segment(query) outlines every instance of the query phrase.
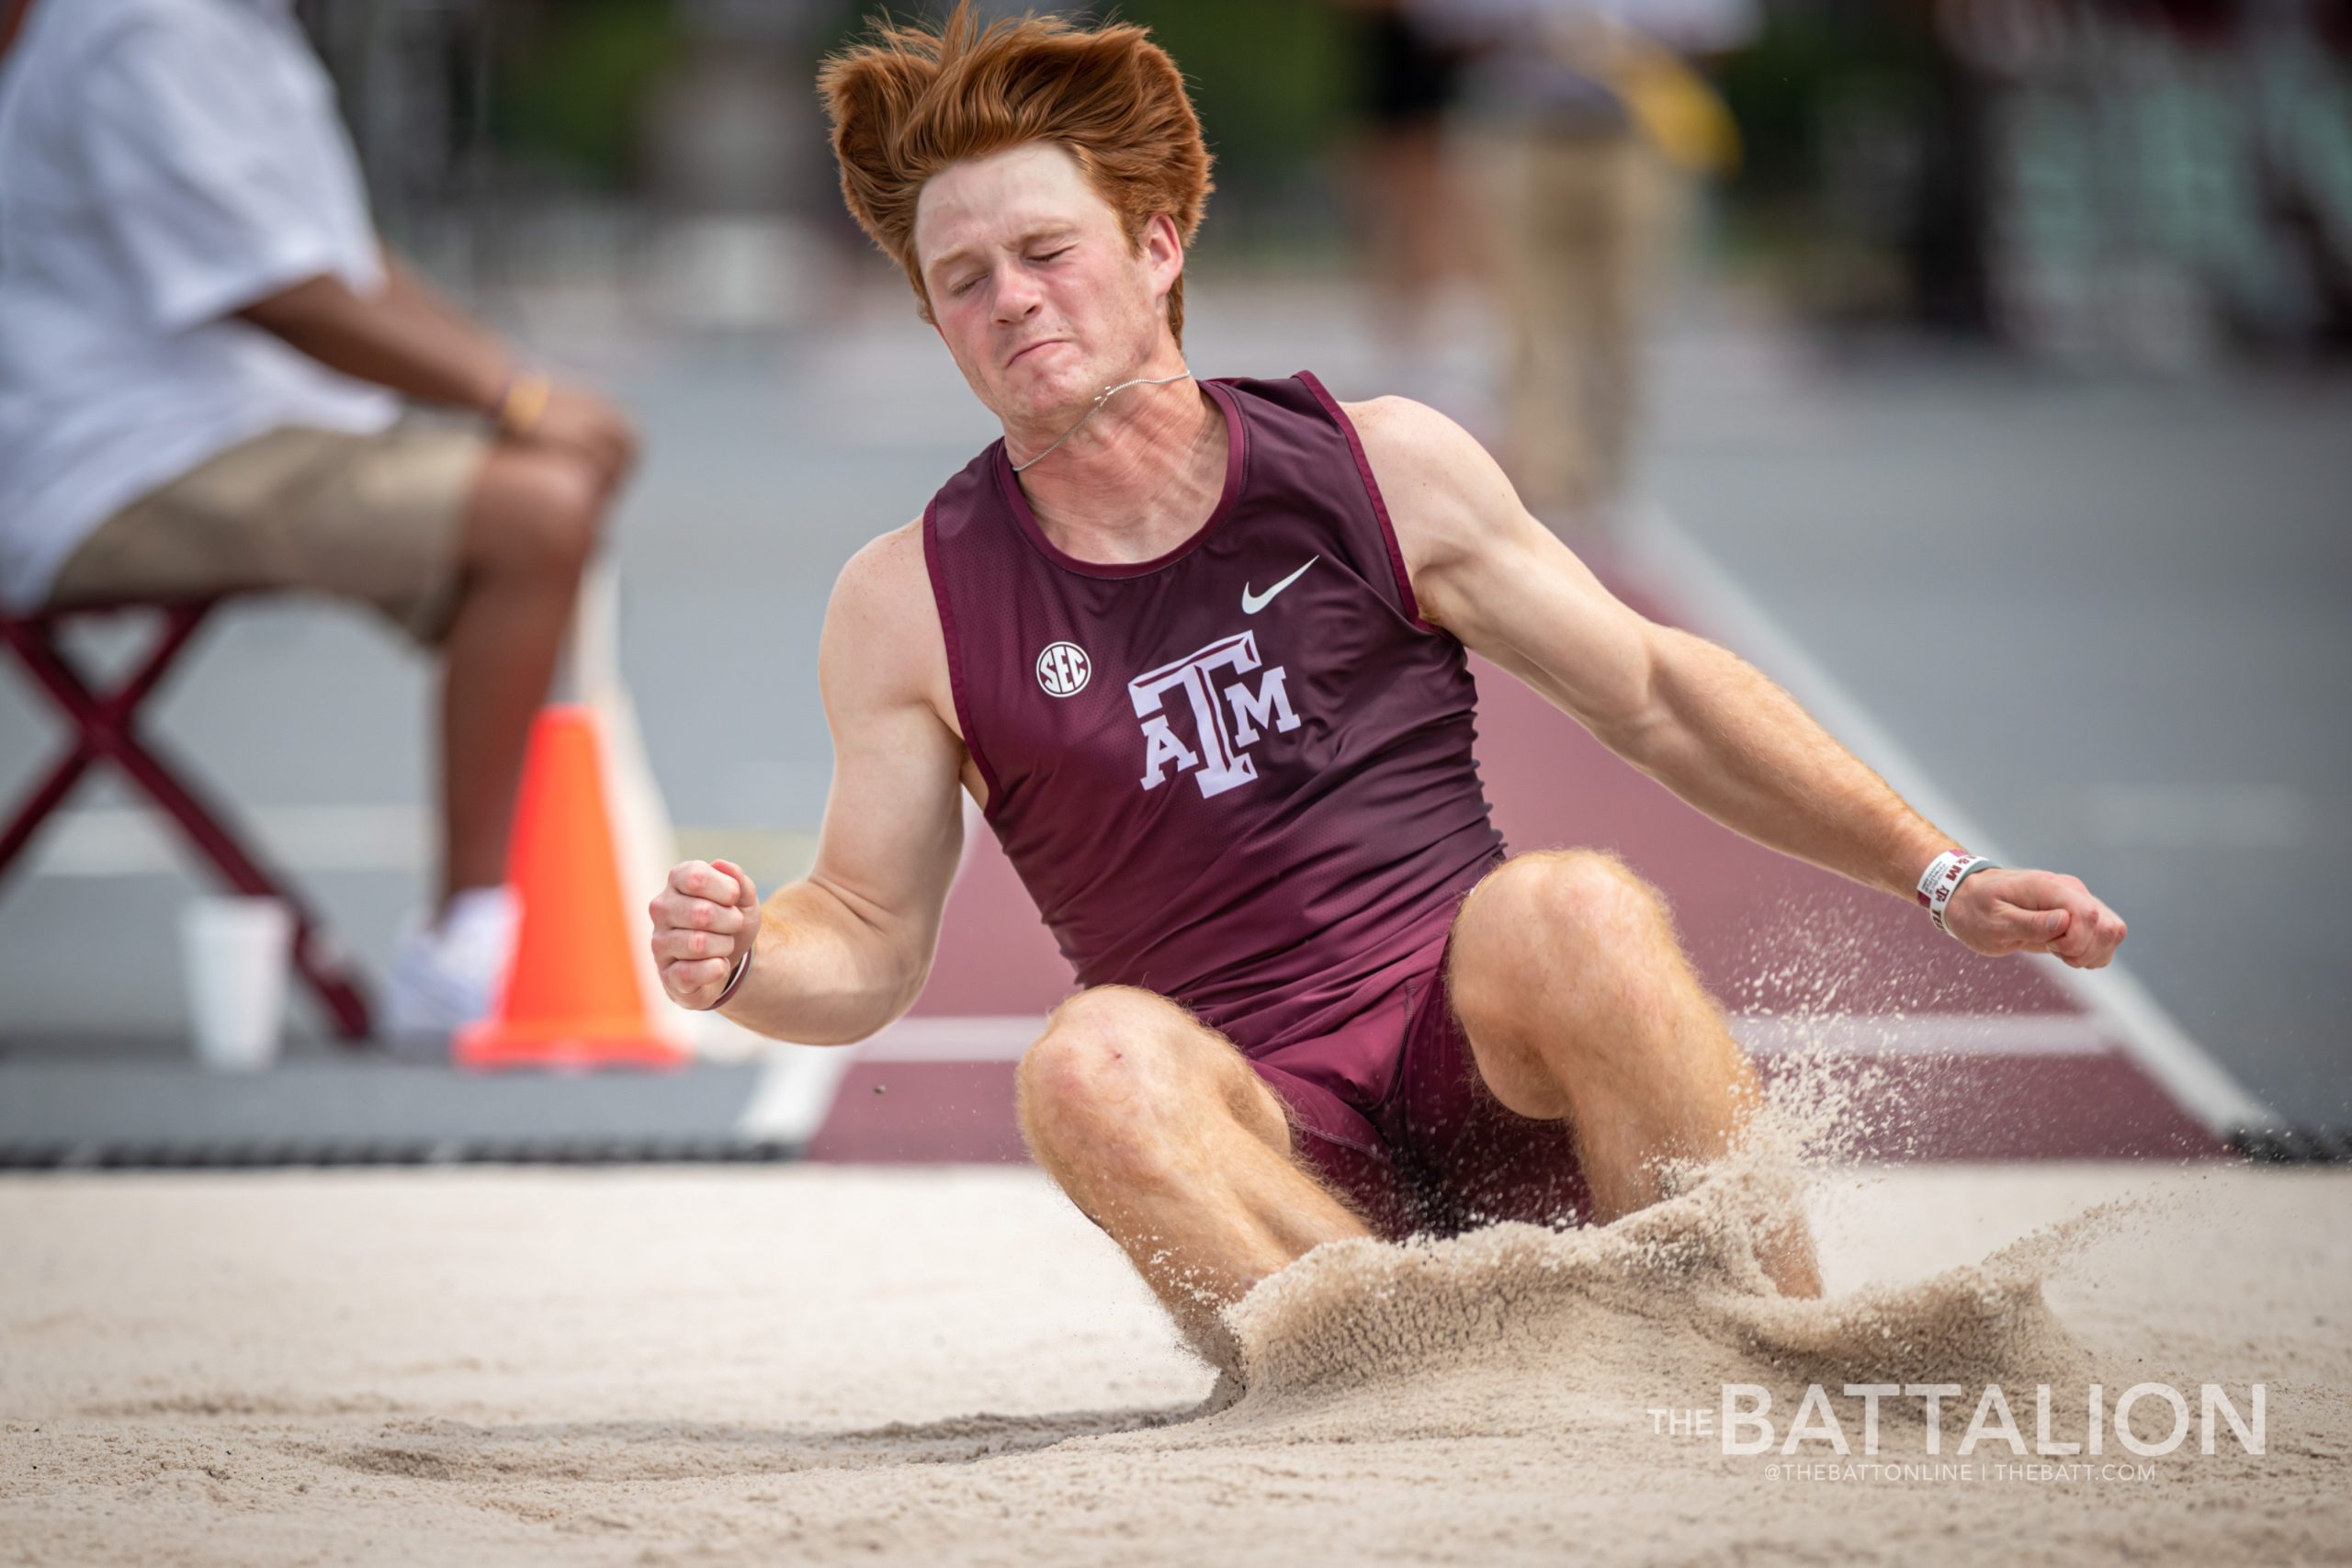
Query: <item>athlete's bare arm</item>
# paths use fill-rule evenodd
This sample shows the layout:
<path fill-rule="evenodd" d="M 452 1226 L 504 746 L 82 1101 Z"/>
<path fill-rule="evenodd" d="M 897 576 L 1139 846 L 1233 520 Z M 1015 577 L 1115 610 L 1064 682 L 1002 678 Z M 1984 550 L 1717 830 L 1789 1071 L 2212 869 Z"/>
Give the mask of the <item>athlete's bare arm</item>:
<path fill-rule="evenodd" d="M 722 990 L 746 944 L 756 942 L 750 970 L 723 1008 L 729 1017 L 765 1035 L 807 1043 L 847 1043 L 871 1035 L 910 1006 L 927 976 L 963 837 L 959 782 L 968 762 L 963 743 L 949 727 L 944 647 L 923 561 L 918 524 L 869 543 L 844 569 L 833 590 L 820 642 L 820 678 L 834 749 L 834 768 L 816 861 L 809 874 L 761 904 L 749 877 L 730 863 L 684 862 L 651 905 L 654 954 L 668 994 L 687 1007 L 706 1008 Z"/>
<path fill-rule="evenodd" d="M 1442 413 L 1393 397 L 1350 407 L 1389 510 L 1422 615 L 1537 690 L 1624 759 L 1724 825 L 1769 846 L 1909 900 L 1928 863 L 1956 841 L 1922 818 L 1770 681 L 1736 655 L 1698 637 L 1651 622 L 1619 601 L 1571 551 L 1526 511 L 1498 465 L 1471 436 Z M 1946 916 L 1950 929 L 1975 952 L 2051 951 L 2076 967 L 2104 966 L 2125 934 L 2125 923 L 2072 876 L 2008 868 L 1969 877 Z"/>

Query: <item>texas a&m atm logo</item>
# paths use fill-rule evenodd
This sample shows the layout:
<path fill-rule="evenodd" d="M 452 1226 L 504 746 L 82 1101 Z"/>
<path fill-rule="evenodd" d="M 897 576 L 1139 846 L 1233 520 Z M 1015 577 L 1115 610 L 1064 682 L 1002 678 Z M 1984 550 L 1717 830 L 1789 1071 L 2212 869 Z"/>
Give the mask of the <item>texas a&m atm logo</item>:
<path fill-rule="evenodd" d="M 1257 743 L 1265 728 L 1288 733 L 1301 725 L 1287 695 L 1284 668 L 1266 668 L 1254 691 L 1240 678 L 1261 668 L 1253 633 L 1246 632 L 1220 640 L 1129 682 L 1128 691 L 1147 744 L 1140 787 L 1151 791 L 1165 782 L 1170 763 L 1179 773 L 1192 771 L 1203 796 L 1210 798 L 1257 778 L 1253 760 L 1239 749 Z M 1187 703 L 1199 752 L 1187 746 L 1171 725 L 1172 695 L 1180 691 Z M 1223 671 L 1238 678 L 1220 685 Z"/>

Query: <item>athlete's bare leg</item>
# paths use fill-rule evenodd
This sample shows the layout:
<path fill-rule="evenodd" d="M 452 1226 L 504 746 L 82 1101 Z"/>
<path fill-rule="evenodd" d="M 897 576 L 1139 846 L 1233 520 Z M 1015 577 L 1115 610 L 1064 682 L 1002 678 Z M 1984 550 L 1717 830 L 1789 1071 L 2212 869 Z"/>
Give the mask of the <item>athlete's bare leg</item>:
<path fill-rule="evenodd" d="M 1685 956 L 1662 897 L 1614 857 L 1592 851 L 1522 853 L 1495 869 L 1468 897 L 1453 928 L 1449 989 L 1483 1078 L 1504 1105 L 1523 1116 L 1565 1120 L 1575 1137 L 1600 1222 L 1606 1224 L 1663 1196 L 1658 1160 L 1723 1154 L 1763 1102 L 1753 1070 Z M 1761 1262 L 1785 1295 L 1818 1295 L 1821 1290 L 1810 1236 L 1801 1215 L 1763 1246 Z"/>
<path fill-rule="evenodd" d="M 1322 1242 L 1368 1234 L 1363 1224 L 1295 1160 L 1282 1104 L 1232 1044 L 1157 994 L 1127 987 L 1104 986 L 1064 1001 L 1019 1065 L 1018 1102 L 1022 1132 L 1036 1159 L 1078 1207 L 1120 1246 L 1197 1350 L 1224 1371 L 1238 1371 L 1235 1348 L 1218 1313 L 1256 1283 Z"/>

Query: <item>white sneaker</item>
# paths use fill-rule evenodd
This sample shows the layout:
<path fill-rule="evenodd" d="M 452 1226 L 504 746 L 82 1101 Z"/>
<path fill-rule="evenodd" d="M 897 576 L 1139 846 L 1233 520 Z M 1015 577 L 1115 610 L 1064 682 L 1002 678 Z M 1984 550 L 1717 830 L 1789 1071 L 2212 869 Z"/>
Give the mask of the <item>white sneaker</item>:
<path fill-rule="evenodd" d="M 501 886 L 466 889 L 454 896 L 437 926 L 420 919 L 401 942 L 383 997 L 379 1026 L 387 1039 L 415 1044 L 443 1041 L 458 1027 L 486 1018 L 493 1005 L 513 947 L 517 911 L 512 893 Z"/>

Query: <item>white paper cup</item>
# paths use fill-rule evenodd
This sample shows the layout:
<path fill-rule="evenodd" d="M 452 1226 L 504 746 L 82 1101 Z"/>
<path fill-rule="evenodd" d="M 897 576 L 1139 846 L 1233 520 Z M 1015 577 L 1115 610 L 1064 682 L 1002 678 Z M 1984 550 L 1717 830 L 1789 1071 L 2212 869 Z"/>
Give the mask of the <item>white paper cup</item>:
<path fill-rule="evenodd" d="M 182 911 L 183 953 L 197 1058 L 208 1067 L 221 1070 L 252 1070 L 268 1066 L 278 1055 L 293 931 L 292 913 L 282 900 L 271 897 L 223 897 L 197 898 Z"/>

